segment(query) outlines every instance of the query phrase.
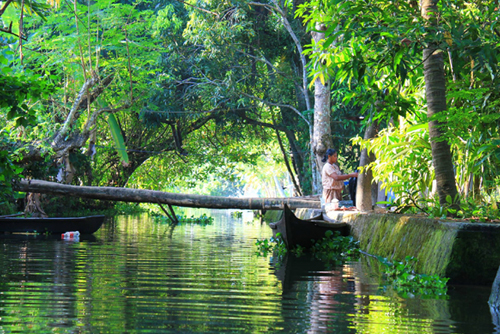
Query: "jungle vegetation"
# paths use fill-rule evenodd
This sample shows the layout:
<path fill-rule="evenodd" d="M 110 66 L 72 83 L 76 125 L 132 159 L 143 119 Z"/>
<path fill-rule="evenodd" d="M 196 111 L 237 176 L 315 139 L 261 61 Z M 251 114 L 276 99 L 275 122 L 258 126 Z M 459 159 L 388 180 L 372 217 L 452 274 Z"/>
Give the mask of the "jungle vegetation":
<path fill-rule="evenodd" d="M 277 183 L 287 187 L 288 195 L 319 194 L 319 158 L 329 146 L 340 149 L 341 167 L 347 171 L 357 168 L 362 148 L 375 157 L 367 167 L 386 190 L 392 192 L 400 208 L 414 207 L 430 212 L 436 208 L 449 208 L 443 214 L 463 213 L 462 203 L 496 209 L 500 149 L 498 101 L 499 13 L 497 1 L 448 1 L 310 0 L 205 0 L 41 1 L 13 0 L 0 2 L 0 93 L 0 168 L 2 212 L 15 210 L 11 204 L 19 194 L 12 190 L 12 181 L 19 177 L 50 180 L 79 185 L 112 186 L 232 196 L 249 190 L 271 197 Z M 361 139 L 367 124 L 377 127 L 375 138 Z"/>

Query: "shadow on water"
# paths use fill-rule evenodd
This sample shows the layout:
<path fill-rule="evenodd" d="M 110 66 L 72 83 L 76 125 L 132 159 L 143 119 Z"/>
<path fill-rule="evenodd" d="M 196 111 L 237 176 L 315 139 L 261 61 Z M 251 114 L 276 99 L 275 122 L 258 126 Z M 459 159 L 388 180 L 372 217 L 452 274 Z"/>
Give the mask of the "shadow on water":
<path fill-rule="evenodd" d="M 271 263 L 274 269 L 274 273 L 282 285 L 283 295 L 292 290 L 297 282 L 306 281 L 310 280 L 310 276 L 325 270 L 325 263 L 309 256 L 305 256 L 297 257 L 293 255 L 286 254 L 283 258 L 273 257 Z"/>

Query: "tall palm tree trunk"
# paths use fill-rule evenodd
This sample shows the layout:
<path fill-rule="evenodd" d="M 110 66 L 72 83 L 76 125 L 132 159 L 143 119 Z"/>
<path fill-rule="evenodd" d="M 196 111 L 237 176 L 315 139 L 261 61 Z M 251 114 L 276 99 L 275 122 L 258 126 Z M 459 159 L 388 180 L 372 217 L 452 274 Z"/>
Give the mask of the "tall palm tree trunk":
<path fill-rule="evenodd" d="M 427 114 L 429 121 L 429 132 L 431 144 L 432 158 L 437 186 L 437 190 L 441 206 L 448 206 L 447 197 L 450 196 L 454 205 L 458 200 L 450 146 L 445 135 L 444 124 L 435 120 L 436 115 L 447 110 L 446 97 L 446 82 L 444 70 L 444 66 L 443 51 L 439 49 L 437 43 L 430 43 L 423 52 L 424 66 L 424 73 L 427 103 Z M 422 0 L 422 16 L 427 19 L 430 27 L 437 25 L 438 10 L 437 6 L 438 0 Z"/>

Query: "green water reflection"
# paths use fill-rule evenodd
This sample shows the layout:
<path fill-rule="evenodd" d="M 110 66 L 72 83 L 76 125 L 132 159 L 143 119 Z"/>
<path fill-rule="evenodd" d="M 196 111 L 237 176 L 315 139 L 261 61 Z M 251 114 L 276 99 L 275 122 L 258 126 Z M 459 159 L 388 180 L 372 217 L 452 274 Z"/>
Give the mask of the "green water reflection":
<path fill-rule="evenodd" d="M 175 227 L 155 222 L 147 216 L 133 217 L 118 217 L 109 221 L 92 237 L 73 242 L 47 236 L 11 236 L 0 239 L 0 333 L 219 333 L 223 332 L 270 333 L 490 333 L 494 330 L 486 301 L 490 290 L 475 288 L 451 288 L 448 300 L 401 299 L 394 291 L 380 289 L 379 278 L 372 270 L 370 262 L 362 260 L 329 270 L 320 262 L 304 257 L 298 258 L 291 257 L 280 260 L 256 256 L 255 240 L 269 238 L 272 234 L 270 229 L 245 215 L 242 219 L 234 219 L 225 211 L 213 212 L 214 224 L 203 226 L 184 224 Z"/>

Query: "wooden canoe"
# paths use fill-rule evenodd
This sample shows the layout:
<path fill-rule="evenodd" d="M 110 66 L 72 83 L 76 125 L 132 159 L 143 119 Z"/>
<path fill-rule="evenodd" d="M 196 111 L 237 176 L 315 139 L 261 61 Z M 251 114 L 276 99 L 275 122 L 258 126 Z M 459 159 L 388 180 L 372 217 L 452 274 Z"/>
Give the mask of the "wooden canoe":
<path fill-rule="evenodd" d="M 91 234 L 95 232 L 100 228 L 104 221 L 105 215 L 95 215 L 97 216 L 79 217 L 42 218 L 0 217 L 0 232 L 21 233 L 31 233 L 36 232 L 41 234 L 46 233 L 52 234 L 59 233 L 64 233 L 70 231 L 78 231 L 82 234 Z"/>
<path fill-rule="evenodd" d="M 273 235 L 276 236 L 279 232 L 289 250 L 297 245 L 301 245 L 302 247 L 309 248 L 313 245 L 315 241 L 324 238 L 327 231 L 339 231 L 344 236 L 349 235 L 350 229 L 348 224 L 344 223 L 335 223 L 329 222 L 324 219 L 322 214 L 313 218 L 304 220 L 299 219 L 285 204 L 282 217 L 278 222 L 268 224 L 273 230 Z"/>

